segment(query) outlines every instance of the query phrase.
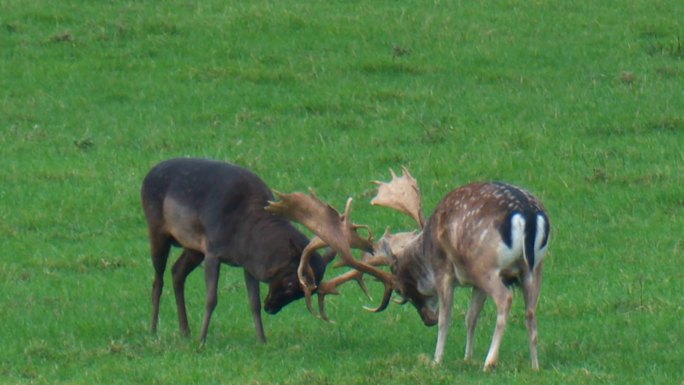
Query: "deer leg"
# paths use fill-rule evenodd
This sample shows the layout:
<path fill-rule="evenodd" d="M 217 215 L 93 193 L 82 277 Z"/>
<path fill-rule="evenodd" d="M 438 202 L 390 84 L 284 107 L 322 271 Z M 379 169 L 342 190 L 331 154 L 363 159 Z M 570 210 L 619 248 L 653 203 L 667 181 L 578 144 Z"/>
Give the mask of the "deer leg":
<path fill-rule="evenodd" d="M 500 345 L 504 334 L 508 316 L 512 302 L 512 293 L 507 289 L 498 276 L 493 276 L 487 279 L 488 287 L 482 289 L 492 297 L 496 305 L 497 311 L 497 317 L 495 329 L 491 344 L 485 362 L 484 370 L 487 371 L 495 367 L 498 359 Z"/>
<path fill-rule="evenodd" d="M 153 235 L 153 231 L 150 230 L 151 257 L 153 266 L 155 271 L 155 276 L 152 287 L 152 299 L 153 311 L 151 325 L 151 331 L 154 335 L 157 331 L 160 302 L 163 286 L 163 278 L 171 245 L 170 239 L 164 236 L 158 235 Z"/>
<path fill-rule="evenodd" d="M 442 362 L 448 331 L 451 323 L 453 300 L 454 292 L 453 277 L 446 275 L 438 284 L 437 290 L 439 299 L 438 331 L 438 335 L 434 358 L 434 363 L 438 364 Z"/>
<path fill-rule="evenodd" d="M 528 334 L 530 350 L 531 366 L 533 370 L 539 370 L 539 367 L 537 351 L 537 337 L 536 307 L 540 293 L 541 277 L 541 271 L 542 265 L 537 265 L 534 272 L 523 280 L 522 287 L 526 311 L 526 323 Z"/>
<path fill-rule="evenodd" d="M 473 354 L 475 331 L 479 316 L 487 297 L 486 293 L 475 287 L 473 287 L 470 306 L 466 318 L 466 324 L 467 334 L 465 354 L 465 359 L 471 359 Z"/>
<path fill-rule="evenodd" d="M 244 276 L 251 310 L 256 330 L 257 338 L 258 343 L 266 344 L 266 338 L 264 332 L 261 315 L 261 305 L 259 281 L 255 278 L 246 270 L 244 270 Z"/>
<path fill-rule="evenodd" d="M 204 255 L 200 252 L 184 249 L 181 255 L 172 268 L 174 294 L 175 294 L 180 331 L 183 336 L 188 337 L 190 334 L 190 330 L 188 324 L 187 313 L 185 303 L 184 289 L 187 276 L 198 266 L 199 266 L 204 258 Z"/>
<path fill-rule="evenodd" d="M 201 332 L 200 341 L 200 345 L 204 346 L 206 342 L 206 338 L 211 317 L 214 310 L 217 304 L 217 295 L 218 281 L 220 270 L 220 261 L 218 257 L 214 255 L 207 254 L 205 257 L 205 273 L 206 295 L 206 302 L 205 315 Z"/>

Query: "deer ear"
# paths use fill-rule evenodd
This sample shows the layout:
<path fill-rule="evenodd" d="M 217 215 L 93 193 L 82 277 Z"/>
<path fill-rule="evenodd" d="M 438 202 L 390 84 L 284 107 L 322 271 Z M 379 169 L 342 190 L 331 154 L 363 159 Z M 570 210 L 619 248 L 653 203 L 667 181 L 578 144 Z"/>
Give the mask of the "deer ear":
<path fill-rule="evenodd" d="M 380 247 L 380 251 L 381 249 L 382 253 L 391 258 L 396 261 L 396 256 L 393 252 L 390 245 L 389 241 L 385 239 L 382 239 L 381 242 Z"/>
<path fill-rule="evenodd" d="M 395 272 L 398 263 L 398 259 L 396 255 L 392 252 L 390 244 L 387 239 L 391 235 L 385 235 L 379 242 L 379 251 L 386 256 L 387 256 L 390 262 L 390 267 L 393 272 Z"/>

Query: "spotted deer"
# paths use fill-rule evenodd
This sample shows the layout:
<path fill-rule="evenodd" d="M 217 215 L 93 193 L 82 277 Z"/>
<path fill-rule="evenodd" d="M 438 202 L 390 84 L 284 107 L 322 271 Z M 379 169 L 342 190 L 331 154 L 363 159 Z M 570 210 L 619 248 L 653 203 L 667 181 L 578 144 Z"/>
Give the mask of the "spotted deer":
<path fill-rule="evenodd" d="M 496 366 L 500 347 L 512 303 L 511 285 L 521 285 L 524 300 L 532 370 L 538 370 L 536 309 L 542 278 L 542 268 L 549 240 L 550 224 L 546 211 L 540 201 L 525 189 L 503 183 L 473 183 L 455 189 L 445 196 L 427 221 L 424 220 L 420 200 L 420 191 L 415 180 L 405 168 L 400 178 L 393 174 L 391 183 L 379 183 L 378 194 L 370 203 L 392 208 L 411 215 L 422 228 L 420 232 L 397 235 L 386 234 L 379 242 L 379 247 L 390 259 L 390 265 L 398 283 L 397 292 L 415 306 L 426 325 L 438 324 L 438 334 L 434 362 L 439 365 L 443 358 L 447 335 L 451 320 L 454 289 L 458 286 L 472 287 L 471 303 L 466 318 L 467 332 L 465 358 L 472 358 L 475 328 L 487 296 L 495 301 L 497 312 L 496 325 L 484 366 L 486 371 Z"/>
<path fill-rule="evenodd" d="M 422 210 L 420 192 L 416 181 L 405 168 L 400 178 L 391 171 L 392 179 L 390 183 L 376 182 L 379 186 L 377 195 L 370 201 L 374 205 L 385 206 L 410 215 L 420 226 L 420 231 L 392 234 L 388 230 L 375 246 L 375 255 L 364 261 L 353 262 L 350 252 L 353 242 L 351 235 L 358 226 L 352 226 L 349 217 L 350 200 L 343 216 L 315 198 L 300 193 L 279 195 L 283 200 L 274 211 L 303 224 L 317 235 L 308 248 L 327 244 L 344 257 L 348 265 L 358 270 L 349 271 L 348 276 L 357 279 L 364 273 L 370 273 L 381 279 L 386 288 L 380 305 L 371 311 L 379 312 L 386 308 L 394 290 L 403 298 L 402 303 L 411 302 L 427 326 L 438 325 L 438 335 L 434 358 L 434 363 L 439 364 L 443 359 L 447 334 L 451 321 L 454 290 L 457 286 L 473 287 L 471 303 L 466 319 L 467 333 L 465 359 L 472 358 L 475 327 L 480 313 L 487 297 L 493 297 L 497 310 L 496 326 L 484 367 L 485 371 L 493 368 L 497 363 L 500 346 L 512 302 L 511 285 L 521 285 L 524 298 L 532 368 L 538 370 L 536 308 L 540 290 L 542 267 L 548 245 L 550 226 L 548 216 L 540 201 L 524 189 L 503 183 L 473 183 L 458 188 L 447 194 L 427 220 Z M 304 255 L 300 262 L 300 281 L 306 287 L 306 259 Z M 373 266 L 388 264 L 391 270 L 389 274 Z"/>

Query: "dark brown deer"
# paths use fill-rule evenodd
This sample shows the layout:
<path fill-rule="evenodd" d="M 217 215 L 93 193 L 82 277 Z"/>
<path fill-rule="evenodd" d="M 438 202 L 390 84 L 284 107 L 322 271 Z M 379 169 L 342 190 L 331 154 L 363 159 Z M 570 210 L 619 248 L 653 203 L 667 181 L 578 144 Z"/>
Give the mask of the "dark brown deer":
<path fill-rule="evenodd" d="M 538 370 L 536 308 L 540 289 L 543 260 L 548 244 L 550 225 L 546 212 L 539 200 L 523 189 L 505 183 L 474 183 L 455 189 L 440 202 L 431 217 L 426 222 L 420 202 L 420 192 L 414 180 L 405 168 L 400 178 L 392 172 L 392 181 L 388 183 L 375 182 L 380 185 L 378 194 L 370 203 L 396 209 L 413 217 L 422 229 L 418 232 L 393 234 L 387 232 L 377 244 L 372 265 L 389 264 L 393 274 L 388 276 L 374 272 L 385 284 L 385 294 L 380 306 L 372 311 L 381 311 L 387 306 L 393 289 L 414 305 L 426 325 L 439 325 L 437 344 L 434 359 L 437 364 L 442 362 L 448 329 L 451 321 L 454 287 L 459 286 L 473 286 L 471 303 L 466 320 L 467 329 L 466 360 L 472 357 L 475 327 L 481 310 L 488 295 L 494 299 L 497 309 L 497 323 L 484 367 L 486 371 L 496 365 L 499 349 L 512 301 L 511 285 L 519 284 L 522 288 L 526 309 L 526 323 L 528 331 L 532 368 Z M 286 204 L 289 218 L 299 221 L 341 254 L 343 246 L 338 244 L 340 239 L 348 239 L 349 226 L 340 221 L 330 221 L 330 215 L 316 208 L 322 206 L 301 195 L 291 194 Z M 360 269 L 347 274 L 358 276 L 362 273 Z"/>
<path fill-rule="evenodd" d="M 301 254 L 310 241 L 287 220 L 263 209 L 273 197 L 271 191 L 258 176 L 246 169 L 225 162 L 188 158 L 179 158 L 158 163 L 145 177 L 141 190 L 142 204 L 147 221 L 155 276 L 152 291 L 153 313 L 151 331 L 156 333 L 164 274 L 171 245 L 182 247 L 184 251 L 172 268 L 173 282 L 181 333 L 189 336 L 189 330 L 184 295 L 184 284 L 187 276 L 204 261 L 205 267 L 206 295 L 206 309 L 200 337 L 201 344 L 205 343 L 210 320 L 217 303 L 217 285 L 221 263 L 243 268 L 245 281 L 258 341 L 266 343 L 261 316 L 259 282 L 269 282 L 269 291 L 264 303 L 264 311 L 274 315 L 287 304 L 304 296 L 297 274 Z M 335 254 L 329 255 L 324 259 L 316 252 L 309 257 L 313 280 L 317 285 L 323 277 L 326 264 Z"/>

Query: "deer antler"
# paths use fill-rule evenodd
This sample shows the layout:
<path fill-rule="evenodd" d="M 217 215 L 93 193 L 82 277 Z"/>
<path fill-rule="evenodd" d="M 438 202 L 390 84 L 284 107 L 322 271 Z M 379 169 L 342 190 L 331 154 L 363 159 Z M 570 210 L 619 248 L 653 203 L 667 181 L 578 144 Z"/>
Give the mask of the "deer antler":
<path fill-rule="evenodd" d="M 383 206 L 397 210 L 410 216 L 423 228 L 425 224 L 425 217 L 421 205 L 421 197 L 420 190 L 415 179 L 410 174 L 407 168 L 402 166 L 402 176 L 398 177 L 391 168 L 392 179 L 389 183 L 377 181 L 373 182 L 379 186 L 377 195 L 371 200 L 371 204 Z"/>
<path fill-rule="evenodd" d="M 372 311 L 381 311 L 387 306 L 392 292 L 396 286 L 395 279 L 393 275 L 377 268 L 373 264 L 358 260 L 354 258 L 350 249 L 354 248 L 373 252 L 372 235 L 369 229 L 369 238 L 363 238 L 356 232 L 360 228 L 369 228 L 365 226 L 353 224 L 350 217 L 352 202 L 351 197 L 347 201 L 344 214 L 340 215 L 338 211 L 328 204 L 322 201 L 311 191 L 309 195 L 298 193 L 287 194 L 274 192 L 282 200 L 278 202 L 269 202 L 266 210 L 300 223 L 317 235 L 303 251 L 298 270 L 298 275 L 304 291 L 309 309 L 313 313 L 311 306 L 311 293 L 316 288 L 315 284 L 308 283 L 306 277 L 309 267 L 309 261 L 314 250 L 328 245 L 340 255 L 341 260 L 338 265 L 351 267 L 359 272 L 358 276 L 350 272 L 328 283 L 321 283 L 319 290 L 319 306 L 322 318 L 327 319 L 323 310 L 324 295 L 335 294 L 337 285 L 355 278 L 369 295 L 360 276 L 364 273 L 370 274 L 382 281 L 385 286 L 385 293 L 381 305 Z"/>
<path fill-rule="evenodd" d="M 312 304 L 311 299 L 313 293 L 317 288 L 315 284 L 305 279 L 305 276 L 313 279 L 314 274 L 310 267 L 310 260 L 314 251 L 327 246 L 327 244 L 317 236 L 314 236 L 303 251 L 297 272 L 300 284 L 304 292 L 306 305 L 311 314 L 315 314 Z M 352 270 L 335 278 L 328 281 L 320 282 L 317 290 L 319 306 L 319 315 L 323 320 L 331 322 L 327 316 L 324 309 L 324 297 L 327 295 L 338 295 L 337 287 L 346 282 L 355 279 L 368 298 L 371 298 L 370 293 L 364 281 L 361 273 L 356 270 Z M 385 260 L 381 260 L 379 256 L 377 262 L 373 261 L 369 262 L 371 264 L 389 264 Z M 333 251 L 331 260 L 335 255 L 334 250 Z"/>
<path fill-rule="evenodd" d="M 318 288 L 319 312 L 322 319 L 331 322 L 324 311 L 324 297 L 327 295 L 338 295 L 337 287 L 348 281 L 356 280 L 359 285 L 369 299 L 372 299 L 369 291 L 363 279 L 363 273 L 358 270 L 351 270 L 330 280 L 321 283 Z M 374 256 L 369 258 L 364 258 L 363 262 L 373 266 L 389 265 L 389 260 L 384 256 Z"/>

